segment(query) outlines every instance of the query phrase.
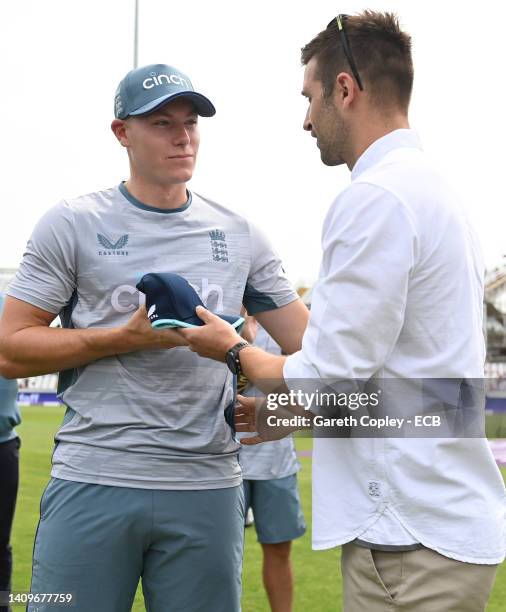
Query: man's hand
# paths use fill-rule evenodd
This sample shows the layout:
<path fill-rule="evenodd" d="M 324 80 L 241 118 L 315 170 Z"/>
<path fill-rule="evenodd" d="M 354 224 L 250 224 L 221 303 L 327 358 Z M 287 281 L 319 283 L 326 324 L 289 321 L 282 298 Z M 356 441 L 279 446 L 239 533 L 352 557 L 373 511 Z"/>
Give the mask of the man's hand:
<path fill-rule="evenodd" d="M 7 378 L 22 378 L 46 374 L 83 366 L 96 360 L 111 356 L 140 350 L 165 349 L 187 345 L 185 339 L 175 330 L 153 330 L 147 316 L 145 305 L 141 306 L 124 326 L 111 328 L 63 329 L 48 327 L 56 315 L 13 297 L 7 296 L 0 325 L 0 374 Z"/>
<path fill-rule="evenodd" d="M 258 323 L 255 317 L 244 312 L 245 313 L 241 315 L 245 318 L 245 322 L 242 328 L 241 333 L 241 337 L 252 345 L 254 343 L 258 332 Z"/>
<path fill-rule="evenodd" d="M 226 353 L 243 339 L 230 324 L 199 305 L 196 309 L 196 314 L 205 322 L 204 326 L 188 329 L 182 329 L 179 333 L 185 338 L 191 350 L 197 352 L 200 356 L 209 358 L 222 362 L 226 361 Z M 283 368 L 285 357 L 270 354 L 254 346 L 250 346 L 243 349 L 240 354 L 240 359 L 242 371 L 251 383 L 264 391 L 268 391 L 272 386 L 272 380 L 277 381 L 276 387 L 283 383 Z"/>
<path fill-rule="evenodd" d="M 127 343 L 131 350 L 162 349 L 168 349 L 180 346 L 187 346 L 188 344 L 182 335 L 175 329 L 153 329 L 148 318 L 145 305 L 141 305 L 128 322 L 121 330 Z"/>
<path fill-rule="evenodd" d="M 256 419 L 257 411 L 257 405 L 260 405 L 264 398 L 254 397 L 246 397 L 241 395 L 237 395 L 237 402 L 235 409 L 235 417 L 234 415 L 235 428 L 237 432 L 255 432 L 257 435 L 245 438 L 241 438 L 240 443 L 244 445 L 255 445 L 267 441 L 257 433 Z"/>
<path fill-rule="evenodd" d="M 224 362 L 226 356 L 226 352 L 236 344 L 242 341 L 241 337 L 231 325 L 205 308 L 198 306 L 196 309 L 196 313 L 205 324 L 204 326 L 188 329 L 181 329 L 179 333 L 186 341 L 191 350 L 198 353 L 201 356 Z"/>
<path fill-rule="evenodd" d="M 261 396 L 249 397 L 238 395 L 234 419 L 236 432 L 253 432 L 257 435 L 240 439 L 242 445 L 255 445 L 263 442 L 279 440 L 298 430 L 311 428 L 310 424 L 314 415 L 310 412 L 297 405 L 279 406 L 273 411 L 267 408 L 266 398 Z M 292 423 L 293 416 L 297 418 L 295 424 L 285 424 L 289 421 Z M 283 422 L 284 418 L 288 421 Z M 269 422 L 272 418 L 273 422 Z"/>

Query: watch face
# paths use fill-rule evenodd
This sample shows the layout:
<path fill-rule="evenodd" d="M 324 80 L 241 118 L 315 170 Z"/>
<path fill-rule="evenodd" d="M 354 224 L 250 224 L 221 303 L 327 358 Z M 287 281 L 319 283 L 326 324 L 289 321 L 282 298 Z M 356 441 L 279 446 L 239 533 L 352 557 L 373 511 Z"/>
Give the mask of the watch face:
<path fill-rule="evenodd" d="M 235 352 L 229 351 L 226 354 L 226 363 L 229 369 L 233 374 L 237 374 L 237 364 L 235 358 Z"/>

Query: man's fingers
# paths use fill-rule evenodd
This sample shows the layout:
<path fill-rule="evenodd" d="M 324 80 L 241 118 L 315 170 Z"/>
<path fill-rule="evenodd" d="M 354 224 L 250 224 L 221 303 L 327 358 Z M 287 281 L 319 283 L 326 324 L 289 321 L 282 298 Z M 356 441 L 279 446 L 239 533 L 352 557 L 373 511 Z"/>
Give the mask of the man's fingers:
<path fill-rule="evenodd" d="M 235 408 L 234 421 L 236 430 L 242 432 L 252 432 L 256 431 L 256 415 L 255 398 L 238 395 L 237 398 L 237 403 Z"/>
<path fill-rule="evenodd" d="M 179 331 L 179 332 L 187 341 L 191 341 L 193 329 L 189 328 L 181 328 Z"/>
<path fill-rule="evenodd" d="M 249 397 L 238 394 L 237 399 L 238 404 L 236 409 L 242 409 L 246 413 L 254 412 L 256 409 L 257 401 L 257 397 Z"/>
<path fill-rule="evenodd" d="M 256 431 L 256 416 L 254 412 L 245 412 L 240 409 L 236 408 L 234 416 L 234 421 L 235 427 L 237 431 L 246 432 L 252 432 Z"/>
<path fill-rule="evenodd" d="M 212 313 L 207 309 L 201 306 L 197 306 L 195 311 L 199 318 L 206 323 L 211 323 L 214 319 L 218 318 Z"/>
<path fill-rule="evenodd" d="M 251 420 L 255 420 L 256 416 L 256 412 L 255 409 L 245 408 L 239 407 L 241 408 L 236 408 L 235 411 L 236 416 L 241 416 L 247 419 Z"/>
<path fill-rule="evenodd" d="M 253 396 L 245 396 L 241 394 L 237 394 L 237 400 L 243 405 L 248 405 L 255 402 L 255 397 Z"/>
<path fill-rule="evenodd" d="M 185 338 L 180 334 L 178 330 L 174 329 L 162 329 L 157 331 L 157 333 L 161 334 L 169 341 L 174 344 L 180 346 L 187 346 L 187 342 Z"/>
<path fill-rule="evenodd" d="M 148 318 L 146 309 L 145 304 L 141 304 L 137 310 L 135 311 L 130 320 L 131 321 L 137 322 L 138 321 L 144 323 L 149 323 L 149 319 Z"/>
<path fill-rule="evenodd" d="M 239 423 L 235 422 L 235 429 L 237 432 L 246 433 L 251 433 L 256 431 L 254 424 L 244 423 Z"/>
<path fill-rule="evenodd" d="M 242 438 L 240 441 L 241 444 L 246 446 L 253 445 L 251 446 L 256 445 L 264 442 L 265 441 L 261 436 L 257 435 L 257 436 L 248 437 L 246 438 Z"/>
<path fill-rule="evenodd" d="M 254 424 L 255 422 L 255 418 L 253 418 L 249 415 L 236 415 L 235 417 L 235 421 L 236 423 L 245 424 Z"/>
<path fill-rule="evenodd" d="M 198 346 L 194 343 L 195 339 L 195 333 L 197 330 L 193 328 L 181 328 L 177 330 L 181 337 L 189 347 L 191 351 L 195 352 L 199 352 Z M 201 329 L 200 327 L 196 329 Z M 198 335 L 197 338 L 198 341 Z"/>
<path fill-rule="evenodd" d="M 256 420 L 255 415 L 245 414 L 240 414 L 236 413 L 234 416 L 234 422 L 237 424 L 243 424 L 254 425 Z"/>

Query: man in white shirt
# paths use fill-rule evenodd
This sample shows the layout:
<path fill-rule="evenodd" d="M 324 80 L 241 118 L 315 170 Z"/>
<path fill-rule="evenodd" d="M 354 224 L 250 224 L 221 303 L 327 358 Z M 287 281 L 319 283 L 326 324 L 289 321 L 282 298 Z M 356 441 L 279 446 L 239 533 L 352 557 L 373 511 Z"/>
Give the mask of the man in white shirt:
<path fill-rule="evenodd" d="M 298 391 L 306 381 L 337 380 L 457 381 L 459 394 L 466 380 L 482 380 L 485 351 L 482 329 L 483 265 L 478 244 L 454 194 L 423 153 L 418 137 L 409 127 L 408 111 L 413 79 L 411 40 L 393 14 L 365 11 L 357 16 L 338 16 L 301 51 L 305 68 L 303 94 L 310 103 L 303 126 L 316 140 L 324 165 L 346 164 L 351 171 L 352 184 L 336 198 L 323 224 L 321 273 L 313 293 L 310 319 L 300 351 L 286 358 L 269 355 L 254 347 L 242 345 L 238 336 L 212 314 L 198 311 L 207 326 L 183 332 L 192 349 L 204 356 L 226 361 L 261 388 L 267 379 L 281 379 L 291 391 Z M 397 610 L 478 612 L 485 609 L 498 564 L 505 558 L 505 493 L 503 481 L 484 437 L 316 438 L 313 446 L 313 548 L 320 549 L 342 546 L 344 612 Z M 244 398 L 244 414 L 252 409 Z"/>

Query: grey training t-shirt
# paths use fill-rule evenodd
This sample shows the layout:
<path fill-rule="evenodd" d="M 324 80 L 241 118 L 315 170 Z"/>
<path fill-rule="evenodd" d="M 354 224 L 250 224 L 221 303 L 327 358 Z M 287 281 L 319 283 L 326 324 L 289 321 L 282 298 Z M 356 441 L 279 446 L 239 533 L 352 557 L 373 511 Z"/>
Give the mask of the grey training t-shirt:
<path fill-rule="evenodd" d="M 210 310 L 237 316 L 243 302 L 251 314 L 284 306 L 298 297 L 282 271 L 281 262 L 263 235 L 244 218 L 198 195 L 189 193 L 187 204 L 178 209 L 164 211 L 146 206 L 131 196 L 123 185 L 60 203 L 43 215 L 31 236 L 19 270 L 7 294 L 55 314 L 60 313 L 64 327 L 80 329 L 121 326 L 127 322 L 144 298 L 134 286 L 147 272 L 175 272 L 188 279 Z M 235 486 L 241 483 L 237 444 L 223 416 L 225 407 L 234 399 L 233 378 L 225 364 L 202 358 L 184 346 L 168 350 L 150 350 L 112 356 L 60 374 L 59 393 L 69 408 L 57 435 L 51 475 L 57 478 L 108 485 L 164 489 L 208 489 Z"/>

